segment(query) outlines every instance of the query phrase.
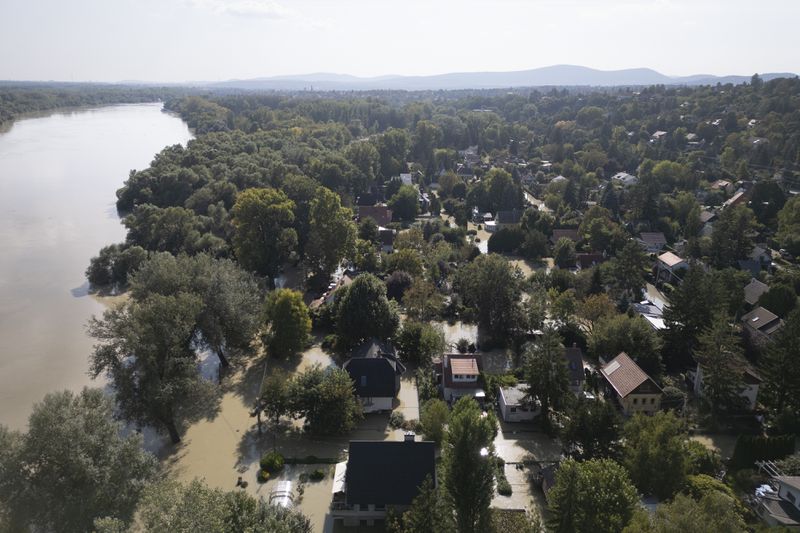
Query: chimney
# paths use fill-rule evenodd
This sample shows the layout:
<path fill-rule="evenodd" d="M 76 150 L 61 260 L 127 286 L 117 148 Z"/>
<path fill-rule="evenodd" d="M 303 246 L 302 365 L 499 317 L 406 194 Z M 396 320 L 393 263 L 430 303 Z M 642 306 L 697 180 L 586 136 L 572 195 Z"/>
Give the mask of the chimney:
<path fill-rule="evenodd" d="M 412 431 L 406 431 L 404 435 L 404 442 L 415 442 L 415 438 L 416 436 L 414 432 Z"/>

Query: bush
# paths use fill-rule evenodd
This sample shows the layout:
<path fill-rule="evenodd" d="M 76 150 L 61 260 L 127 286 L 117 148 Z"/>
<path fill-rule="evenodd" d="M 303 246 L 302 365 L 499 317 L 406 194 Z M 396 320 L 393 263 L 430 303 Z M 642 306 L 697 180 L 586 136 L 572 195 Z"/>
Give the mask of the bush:
<path fill-rule="evenodd" d="M 270 452 L 264 455 L 263 455 L 260 461 L 260 464 L 262 471 L 266 471 L 270 473 L 274 473 L 282 469 L 285 463 L 284 458 L 280 453 L 276 452 Z"/>
<path fill-rule="evenodd" d="M 770 437 L 746 435 L 740 435 L 737 440 L 731 461 L 731 467 L 734 469 L 752 468 L 755 462 L 761 460 L 772 460 L 781 459 L 794 453 L 795 447 L 794 435 L 790 435 Z"/>
<path fill-rule="evenodd" d="M 498 480 L 497 487 L 497 491 L 499 495 L 506 496 L 511 496 L 513 491 L 509 483 L 506 479 Z"/>
<path fill-rule="evenodd" d="M 266 470 L 262 469 L 258 471 L 257 480 L 260 483 L 265 483 L 269 480 L 270 476 L 270 473 Z"/>
<path fill-rule="evenodd" d="M 494 233 L 488 240 L 488 251 L 491 253 L 515 253 L 522 245 L 525 239 L 525 232 L 520 228 L 503 228 Z"/>
<path fill-rule="evenodd" d="M 404 415 L 398 411 L 393 411 L 389 418 L 389 425 L 394 429 L 398 429 L 402 427 L 405 421 Z"/>
<path fill-rule="evenodd" d="M 325 478 L 325 472 L 320 469 L 316 469 L 310 474 L 309 479 L 312 481 L 320 481 Z"/>

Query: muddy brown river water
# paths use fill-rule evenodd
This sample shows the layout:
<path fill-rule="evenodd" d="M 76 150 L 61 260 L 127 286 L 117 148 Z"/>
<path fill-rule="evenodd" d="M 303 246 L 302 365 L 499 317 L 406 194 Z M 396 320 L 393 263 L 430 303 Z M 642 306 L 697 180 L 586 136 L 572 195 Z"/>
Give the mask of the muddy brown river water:
<path fill-rule="evenodd" d="M 155 154 L 168 144 L 185 144 L 192 136 L 186 124 L 177 117 L 164 113 L 160 103 L 111 106 L 58 113 L 34 118 L 23 118 L 0 130 L 0 424 L 23 430 L 33 404 L 49 392 L 65 388 L 76 390 L 92 383 L 87 374 L 88 360 L 92 342 L 85 332 L 85 324 L 92 315 L 102 313 L 105 306 L 88 294 L 84 273 L 90 259 L 102 246 L 123 240 L 125 234 L 114 207 L 115 193 L 132 170 L 146 168 Z"/>

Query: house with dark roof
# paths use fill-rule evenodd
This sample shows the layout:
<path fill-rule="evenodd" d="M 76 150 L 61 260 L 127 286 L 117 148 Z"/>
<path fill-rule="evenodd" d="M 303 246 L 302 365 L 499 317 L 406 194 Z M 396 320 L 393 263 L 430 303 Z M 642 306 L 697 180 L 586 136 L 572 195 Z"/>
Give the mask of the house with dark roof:
<path fill-rule="evenodd" d="M 576 264 L 579 269 L 584 269 L 591 268 L 602 263 L 607 259 L 603 253 L 597 252 L 580 252 L 576 254 Z"/>
<path fill-rule="evenodd" d="M 518 383 L 517 385 L 508 387 L 499 387 L 498 402 L 498 407 L 502 417 L 505 422 L 513 422 L 530 421 L 540 414 L 541 410 L 539 405 L 532 400 L 528 394 L 528 387 L 526 383 Z"/>
<path fill-rule="evenodd" d="M 766 284 L 752 277 L 751 280 L 744 288 L 744 299 L 747 304 L 751 306 L 755 306 L 760 298 L 769 288 Z"/>
<path fill-rule="evenodd" d="M 392 220 L 393 212 L 385 205 L 381 204 L 379 205 L 365 206 L 357 205 L 357 212 L 359 221 L 362 221 L 366 218 L 372 218 L 378 226 L 387 226 Z"/>
<path fill-rule="evenodd" d="M 496 213 L 495 220 L 495 224 L 498 229 L 513 227 L 519 225 L 524 211 L 520 209 L 513 209 L 511 210 L 501 210 Z"/>
<path fill-rule="evenodd" d="M 800 476 L 785 476 L 781 475 L 773 478 L 774 490 L 765 491 L 761 490 L 756 492 L 756 512 L 768 526 L 796 529 L 800 528 Z"/>
<path fill-rule="evenodd" d="M 667 243 L 665 235 L 661 232 L 641 232 L 637 240 L 637 241 L 644 250 L 649 253 L 656 253 L 661 251 Z"/>
<path fill-rule="evenodd" d="M 347 461 L 336 465 L 332 490 L 331 514 L 334 520 L 341 520 L 345 526 L 374 525 L 376 520 L 385 520 L 389 507 L 400 513 L 409 508 L 424 481 L 429 477 L 436 485 L 435 443 L 428 441 L 416 441 L 414 433 L 407 433 L 402 441 L 350 441 Z"/>
<path fill-rule="evenodd" d="M 582 391 L 585 375 L 583 364 L 583 354 L 581 348 L 574 345 L 565 349 L 564 355 L 566 362 L 570 390 L 578 396 Z"/>
<path fill-rule="evenodd" d="M 580 240 L 579 233 L 577 229 L 554 229 L 551 234 L 550 239 L 551 244 L 555 245 L 562 238 L 566 238 L 576 243 Z"/>
<path fill-rule="evenodd" d="M 776 315 L 763 307 L 759 306 L 743 316 L 741 320 L 744 326 L 745 332 L 753 342 L 761 344 L 771 341 L 774 335 L 783 325 L 783 321 Z"/>
<path fill-rule="evenodd" d="M 394 400 L 401 387 L 401 376 L 405 371 L 404 365 L 398 360 L 396 352 L 392 346 L 373 339 L 361 345 L 351 354 L 351 358 L 344 363 L 343 369 L 347 371 L 353 381 L 355 394 L 360 400 L 365 412 L 389 411 L 393 409 Z"/>
<path fill-rule="evenodd" d="M 600 368 L 600 373 L 605 379 L 608 384 L 610 391 L 616 398 L 624 414 L 629 415 L 637 413 L 653 414 L 660 409 L 662 390 L 625 352 L 621 352 L 618 356 Z"/>
<path fill-rule="evenodd" d="M 480 366 L 479 357 L 473 354 L 444 354 L 440 363 L 435 364 L 436 371 L 439 378 L 444 399 L 448 402 L 454 402 L 463 396 L 471 396 L 480 402 L 485 401 L 485 392 L 479 385 Z"/>

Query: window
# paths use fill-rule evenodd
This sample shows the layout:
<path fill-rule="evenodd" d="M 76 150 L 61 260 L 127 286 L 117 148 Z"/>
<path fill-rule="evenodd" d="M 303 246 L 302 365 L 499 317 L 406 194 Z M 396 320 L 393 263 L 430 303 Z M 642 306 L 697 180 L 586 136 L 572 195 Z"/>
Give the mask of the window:
<path fill-rule="evenodd" d="M 367 385 L 367 376 L 363 376 L 362 374 L 360 381 L 361 386 L 364 387 Z"/>
<path fill-rule="evenodd" d="M 638 403 L 638 398 L 634 398 L 633 401 L 633 405 L 637 405 Z"/>
<path fill-rule="evenodd" d="M 655 402 L 655 398 L 651 398 L 650 401 L 651 404 L 654 404 Z"/>
<path fill-rule="evenodd" d="M 517 408 L 515 407 L 511 407 L 510 410 L 511 413 L 515 413 L 517 412 Z"/>

